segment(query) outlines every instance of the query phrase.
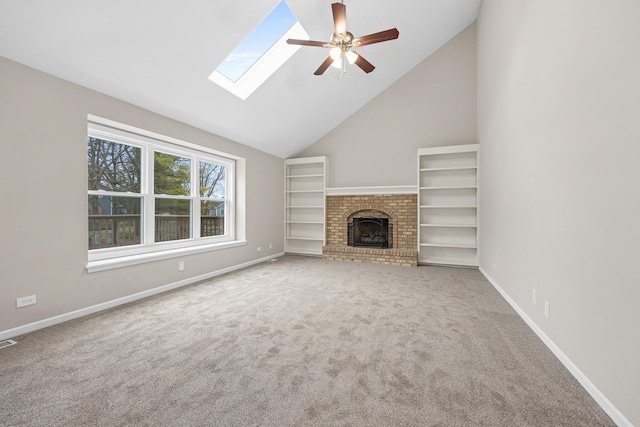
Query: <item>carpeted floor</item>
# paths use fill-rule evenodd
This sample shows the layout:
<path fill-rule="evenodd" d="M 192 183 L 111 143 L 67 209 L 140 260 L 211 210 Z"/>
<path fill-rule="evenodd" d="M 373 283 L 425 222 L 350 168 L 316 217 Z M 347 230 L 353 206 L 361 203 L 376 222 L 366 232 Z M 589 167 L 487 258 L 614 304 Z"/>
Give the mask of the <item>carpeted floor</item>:
<path fill-rule="evenodd" d="M 525 426 L 614 426 L 610 419 L 477 270 L 436 267 L 410 268 L 326 261 L 316 258 L 287 256 L 280 259 L 16 338 L 19 344 L 0 350 L 0 425 L 5 426 Z"/>

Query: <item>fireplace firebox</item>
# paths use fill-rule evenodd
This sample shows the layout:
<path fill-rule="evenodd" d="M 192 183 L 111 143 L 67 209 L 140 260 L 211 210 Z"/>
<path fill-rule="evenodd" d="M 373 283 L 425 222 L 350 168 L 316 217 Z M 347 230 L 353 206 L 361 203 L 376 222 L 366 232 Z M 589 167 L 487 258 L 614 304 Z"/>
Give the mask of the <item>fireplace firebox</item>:
<path fill-rule="evenodd" d="M 390 223 L 388 218 L 363 217 L 361 218 L 353 218 L 348 225 L 348 246 L 357 247 L 382 248 L 392 248 L 392 229 L 393 225 Z"/>

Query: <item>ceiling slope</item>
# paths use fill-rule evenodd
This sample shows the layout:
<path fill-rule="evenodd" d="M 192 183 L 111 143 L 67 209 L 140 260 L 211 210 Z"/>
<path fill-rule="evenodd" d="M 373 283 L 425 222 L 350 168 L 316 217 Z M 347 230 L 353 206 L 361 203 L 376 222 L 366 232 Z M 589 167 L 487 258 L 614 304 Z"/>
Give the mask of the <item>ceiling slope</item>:
<path fill-rule="evenodd" d="M 0 0 L 0 55 L 31 67 L 282 158 L 294 156 L 312 144 L 417 65 L 476 19 L 481 0 L 346 0 L 348 29 L 355 35 L 364 35 L 396 26 L 401 34 L 398 40 L 363 47 L 358 51 L 376 66 L 374 73 L 366 74 L 356 67 L 349 67 L 343 79 L 339 79 L 339 70 L 331 68 L 321 77 L 312 74 L 328 53 L 322 48 L 302 48 L 244 102 L 206 78 L 249 32 L 268 14 L 278 1 L 237 0 L 229 2 L 190 0 L 178 2 L 166 0 L 64 0 L 53 2 L 49 0 L 12 1 Z M 329 39 L 333 26 L 330 1 L 288 0 L 288 4 L 312 39 L 319 40 Z"/>

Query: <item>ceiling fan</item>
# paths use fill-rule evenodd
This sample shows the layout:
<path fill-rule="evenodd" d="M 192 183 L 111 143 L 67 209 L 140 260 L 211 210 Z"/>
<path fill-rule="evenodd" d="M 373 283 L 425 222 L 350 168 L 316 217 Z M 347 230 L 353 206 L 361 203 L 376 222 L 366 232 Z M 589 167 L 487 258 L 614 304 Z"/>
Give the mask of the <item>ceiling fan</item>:
<path fill-rule="evenodd" d="M 362 37 L 354 38 L 353 34 L 347 31 L 346 24 L 346 6 L 342 3 L 332 3 L 332 7 L 334 26 L 334 32 L 331 37 L 331 41 L 327 42 L 293 39 L 288 39 L 286 43 L 297 45 L 321 47 L 330 48 L 330 55 L 313 74 L 318 75 L 322 75 L 331 64 L 341 69 L 341 77 L 346 67 L 346 62 L 354 63 L 366 73 L 372 72 L 375 67 L 351 48 L 354 48 L 399 38 L 399 31 L 395 28 L 371 34 Z"/>

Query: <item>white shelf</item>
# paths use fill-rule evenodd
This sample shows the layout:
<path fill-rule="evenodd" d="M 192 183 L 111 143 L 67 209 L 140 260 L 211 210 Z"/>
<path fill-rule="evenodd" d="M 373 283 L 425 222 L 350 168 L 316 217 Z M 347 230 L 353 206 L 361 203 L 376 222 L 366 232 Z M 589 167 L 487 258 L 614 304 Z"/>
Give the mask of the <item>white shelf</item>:
<path fill-rule="evenodd" d="M 295 240 L 314 241 L 324 241 L 324 238 L 310 237 L 303 237 L 289 236 L 284 237 L 288 240 Z"/>
<path fill-rule="evenodd" d="M 322 225 L 325 223 L 322 221 L 292 221 L 288 220 L 284 222 L 288 224 L 311 224 Z"/>
<path fill-rule="evenodd" d="M 473 245 L 469 244 L 470 245 L 460 244 L 459 244 L 437 243 L 421 243 L 420 246 L 423 247 L 431 247 L 450 248 L 471 249 L 477 249 L 477 245 Z"/>
<path fill-rule="evenodd" d="M 309 158 L 285 159 L 285 216 L 284 220 L 285 232 L 285 252 L 290 253 L 310 255 L 322 255 L 322 247 L 325 242 L 325 213 L 328 161 L 327 157 L 313 157 Z"/>
<path fill-rule="evenodd" d="M 284 178 L 290 179 L 288 178 L 313 178 L 322 177 L 325 175 L 321 174 L 308 174 L 304 175 L 300 174 L 302 175 L 288 175 Z"/>
<path fill-rule="evenodd" d="M 418 185 L 419 191 L 418 236 L 419 264 L 427 264 L 469 266 L 477 266 L 478 252 L 477 240 L 478 232 L 478 144 L 418 149 Z"/>
<path fill-rule="evenodd" d="M 464 259 L 458 259 L 436 258 L 424 258 L 419 260 L 419 264 L 439 265 L 456 266 L 476 267 L 478 265 L 477 262 Z"/>
<path fill-rule="evenodd" d="M 429 168 L 424 168 L 420 169 L 420 172 L 434 172 L 451 171 L 472 170 L 478 169 L 477 168 L 477 166 L 463 166 L 459 167 L 451 167 Z"/>
<path fill-rule="evenodd" d="M 477 189 L 477 186 L 440 186 L 436 187 L 421 187 L 418 189 L 423 190 L 462 190 L 473 189 Z"/>
<path fill-rule="evenodd" d="M 435 224 L 431 223 L 429 224 L 420 224 L 421 227 L 429 227 L 448 228 L 477 228 L 477 225 L 473 224 Z"/>
<path fill-rule="evenodd" d="M 317 256 L 322 256 L 321 250 L 319 254 L 317 250 L 312 250 L 294 249 L 290 249 L 287 253 L 295 255 Z"/>
<path fill-rule="evenodd" d="M 477 209 L 476 205 L 461 206 L 449 205 L 422 205 L 418 207 L 421 209 Z"/>

